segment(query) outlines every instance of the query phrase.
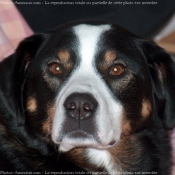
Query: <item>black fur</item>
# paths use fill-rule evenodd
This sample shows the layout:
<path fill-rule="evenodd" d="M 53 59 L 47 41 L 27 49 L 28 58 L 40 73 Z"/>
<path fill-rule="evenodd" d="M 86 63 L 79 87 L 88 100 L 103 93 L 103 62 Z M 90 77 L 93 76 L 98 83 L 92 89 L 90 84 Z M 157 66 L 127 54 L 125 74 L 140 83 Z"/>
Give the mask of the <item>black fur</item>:
<path fill-rule="evenodd" d="M 72 40 L 73 36 L 68 28 L 74 24 L 67 24 L 60 27 L 56 28 L 54 33 L 42 34 L 33 35 L 21 42 L 14 54 L 10 56 L 0 63 L 0 171 L 22 171 L 55 172 L 66 171 L 64 172 L 87 171 L 85 169 L 96 170 L 96 168 L 83 167 L 82 165 L 78 166 L 72 162 L 72 158 L 61 153 L 57 152 L 57 146 L 50 140 L 48 141 L 42 131 L 41 123 L 47 116 L 47 105 L 51 103 L 60 87 L 58 87 L 54 90 L 49 88 L 46 83 L 42 78 L 42 70 L 45 65 L 41 63 L 47 62 L 50 58 L 54 58 L 54 53 L 56 48 L 56 44 L 63 48 L 65 43 L 70 40 L 70 46 L 66 46 L 73 52 L 72 49 L 76 40 Z M 117 94 L 114 88 L 117 83 L 110 79 L 103 72 L 99 70 L 104 76 L 104 80 L 109 86 L 114 95 L 118 95 L 119 100 L 121 100 L 130 114 L 127 119 L 131 121 L 134 138 L 138 138 L 134 149 L 139 148 L 142 155 L 140 160 L 135 159 L 141 155 L 139 155 L 134 158 L 128 156 L 123 159 L 124 164 L 128 164 L 129 169 L 126 168 L 127 171 L 139 172 L 144 171 L 154 171 L 161 175 L 170 175 L 171 165 L 171 149 L 170 142 L 166 129 L 172 129 L 175 125 L 175 66 L 169 55 L 162 49 L 152 42 L 145 40 L 130 33 L 126 30 L 115 25 L 112 26 L 118 31 L 118 35 L 115 34 L 115 30 L 106 34 L 109 45 L 102 45 L 104 50 L 111 47 L 118 51 L 119 55 L 127 57 L 131 65 L 133 60 L 139 66 L 135 68 L 134 73 L 138 80 L 129 86 L 133 93 L 128 97 L 129 91 Z M 141 125 L 138 121 L 137 116 L 131 114 L 136 108 L 141 108 L 141 106 L 133 105 L 130 100 L 132 97 L 137 102 L 146 95 L 151 102 L 153 109 L 151 117 Z M 26 102 L 28 97 L 34 95 L 38 101 L 38 107 L 37 112 L 33 113 L 26 111 Z M 64 80 L 68 78 L 72 70 L 69 72 L 64 71 L 64 77 L 60 77 L 59 82 L 63 87 Z M 119 40 L 118 44 L 110 46 L 110 40 Z M 76 57 L 73 57 L 73 64 L 76 68 Z M 128 144 L 134 144 L 132 139 L 128 139 Z M 134 83 L 139 83 L 136 89 Z M 152 83 L 145 84 L 146 80 Z M 144 93 L 138 89 L 143 88 Z M 138 74 L 141 70 L 144 74 Z M 68 33 L 63 37 L 65 31 Z M 138 164 L 131 164 L 132 161 Z M 62 41 L 57 43 L 57 39 Z M 100 61 L 100 54 L 98 56 Z M 139 68 L 140 65 L 144 66 Z"/>

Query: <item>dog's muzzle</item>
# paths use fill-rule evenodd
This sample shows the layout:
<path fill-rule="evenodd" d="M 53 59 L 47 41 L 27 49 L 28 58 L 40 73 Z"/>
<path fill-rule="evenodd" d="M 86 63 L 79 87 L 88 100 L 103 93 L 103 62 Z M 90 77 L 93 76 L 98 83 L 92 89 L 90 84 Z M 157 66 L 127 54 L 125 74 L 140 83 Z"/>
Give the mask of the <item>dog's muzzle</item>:
<path fill-rule="evenodd" d="M 71 93 L 65 100 L 63 106 L 64 106 L 65 116 L 65 121 L 64 126 L 62 131 L 63 135 L 67 135 L 71 138 L 79 138 L 83 139 L 91 137 L 93 137 L 95 132 L 94 129 L 97 127 L 93 126 L 95 115 L 98 107 L 98 103 L 94 97 L 90 94 L 86 93 Z"/>

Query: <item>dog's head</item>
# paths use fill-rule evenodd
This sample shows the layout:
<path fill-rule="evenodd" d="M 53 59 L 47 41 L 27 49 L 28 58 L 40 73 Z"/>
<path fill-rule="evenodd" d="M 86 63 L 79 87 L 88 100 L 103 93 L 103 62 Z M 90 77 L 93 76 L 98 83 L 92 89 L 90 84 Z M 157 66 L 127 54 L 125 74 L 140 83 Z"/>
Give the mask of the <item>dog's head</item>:
<path fill-rule="evenodd" d="M 29 132 L 33 132 L 38 134 L 44 138 L 46 137 L 59 146 L 59 150 L 64 151 L 68 151 L 77 147 L 85 147 L 101 149 L 106 149 L 119 143 L 121 139 L 150 127 L 156 122 L 168 129 L 174 128 L 175 120 L 175 66 L 169 55 L 162 49 L 153 43 L 143 39 L 118 26 L 113 24 L 89 22 L 83 23 L 74 23 L 64 25 L 57 28 L 52 33 L 34 35 L 21 42 L 15 53 L 0 64 L 0 78 L 1 98 L 5 107 L 18 123 L 26 126 Z"/>

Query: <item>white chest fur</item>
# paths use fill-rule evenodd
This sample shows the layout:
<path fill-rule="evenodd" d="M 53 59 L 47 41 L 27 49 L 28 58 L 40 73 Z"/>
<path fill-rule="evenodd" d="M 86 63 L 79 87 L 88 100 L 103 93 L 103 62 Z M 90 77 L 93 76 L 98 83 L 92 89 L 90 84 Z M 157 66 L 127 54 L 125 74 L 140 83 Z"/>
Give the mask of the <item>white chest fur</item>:
<path fill-rule="evenodd" d="M 122 172 L 122 170 L 120 166 L 117 166 L 117 165 L 114 161 L 111 155 L 107 150 L 103 150 L 93 149 L 89 148 L 91 149 L 88 149 L 86 155 L 90 162 L 98 167 L 104 167 L 105 169 L 108 173 L 109 174 L 116 174 L 120 172 Z"/>

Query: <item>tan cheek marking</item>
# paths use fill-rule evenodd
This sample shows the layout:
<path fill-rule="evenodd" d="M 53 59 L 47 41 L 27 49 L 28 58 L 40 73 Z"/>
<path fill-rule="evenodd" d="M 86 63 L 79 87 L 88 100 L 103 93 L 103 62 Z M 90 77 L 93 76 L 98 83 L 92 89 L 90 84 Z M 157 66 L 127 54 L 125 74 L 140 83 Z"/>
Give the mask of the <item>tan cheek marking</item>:
<path fill-rule="evenodd" d="M 122 129 L 121 138 L 125 137 L 130 135 L 131 131 L 131 127 L 129 121 L 128 122 L 125 118 L 122 122 Z"/>
<path fill-rule="evenodd" d="M 151 105 L 149 101 L 150 100 L 143 100 L 142 104 L 141 115 L 145 118 L 146 118 L 150 115 L 151 109 L 152 111 Z"/>
<path fill-rule="evenodd" d="M 124 115 L 124 111 L 121 113 L 123 113 L 122 118 L 122 123 L 121 121 L 122 128 L 121 139 L 126 137 L 130 135 L 131 131 L 131 127 L 130 123 L 126 118 L 125 113 Z"/>
<path fill-rule="evenodd" d="M 48 108 L 47 113 L 48 117 L 44 123 L 43 122 L 43 127 L 42 128 L 45 134 L 46 133 L 47 135 L 51 134 L 51 132 L 53 121 L 54 116 L 55 112 L 55 105 L 48 105 Z"/>
<path fill-rule="evenodd" d="M 27 101 L 27 110 L 32 113 L 37 111 L 37 103 L 35 98 L 33 97 L 29 97 Z"/>

